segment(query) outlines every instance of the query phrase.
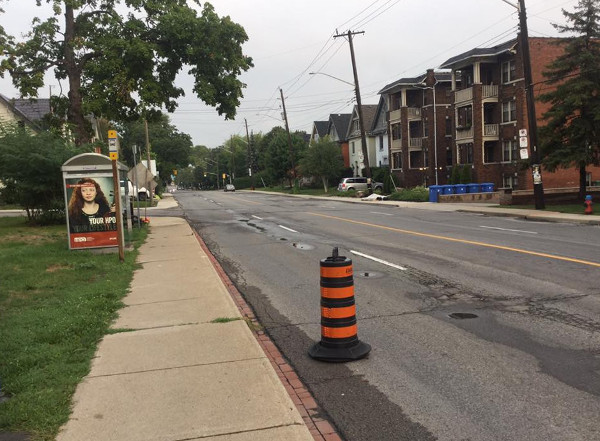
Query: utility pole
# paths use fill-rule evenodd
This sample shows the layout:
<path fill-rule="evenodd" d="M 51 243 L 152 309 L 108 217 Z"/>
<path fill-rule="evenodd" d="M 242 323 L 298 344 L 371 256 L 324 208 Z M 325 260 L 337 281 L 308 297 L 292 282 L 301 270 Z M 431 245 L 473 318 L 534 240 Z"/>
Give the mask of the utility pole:
<path fill-rule="evenodd" d="M 232 161 L 232 168 L 230 176 L 230 183 L 233 184 L 232 179 L 234 180 L 235 178 L 235 151 L 233 143 L 233 135 L 230 135 L 230 149 Z"/>
<path fill-rule="evenodd" d="M 296 175 L 295 170 L 294 157 L 292 143 L 289 127 L 287 115 L 284 98 L 283 92 L 280 87 L 280 92 L 281 96 L 283 111 L 285 123 L 288 139 L 289 148 L 289 152 L 292 169 L 292 178 L 294 182 L 293 184 L 295 187 L 295 183 Z"/>
<path fill-rule="evenodd" d="M 334 35 L 334 38 L 345 36 L 348 38 L 350 48 L 351 58 L 353 70 L 355 90 L 356 99 L 358 110 L 360 133 L 361 131 L 361 137 L 363 160 L 365 168 L 368 185 L 368 193 L 371 195 L 372 191 L 371 172 L 370 168 L 366 138 L 366 134 L 364 126 L 364 120 L 362 110 L 361 96 L 360 92 L 359 83 L 356 64 L 352 36 L 358 34 L 364 34 L 364 31 L 356 32 L 349 31 L 345 34 L 338 34 Z"/>
<path fill-rule="evenodd" d="M 522 52 L 525 86 L 528 122 L 529 128 L 529 139 L 531 143 L 533 183 L 535 203 L 535 209 L 544 209 L 545 207 L 543 187 L 541 175 L 540 155 L 538 150 L 537 127 L 531 67 L 526 10 L 524 0 L 519 0 L 517 7 L 519 12 L 520 28 L 520 44 Z"/>
<path fill-rule="evenodd" d="M 249 175 L 251 178 L 251 190 L 255 190 L 254 181 L 254 177 L 252 167 L 253 169 L 254 158 L 254 154 L 253 149 L 250 143 L 250 140 L 248 132 L 248 126 L 246 118 L 244 119 L 245 123 L 246 135 L 247 140 L 248 162 L 248 167 Z"/>
<path fill-rule="evenodd" d="M 151 167 L 150 146 L 149 135 L 148 124 L 147 119 L 144 119 L 145 131 L 146 146 L 147 162 L 148 171 L 149 171 L 151 175 Z M 147 188 L 149 196 L 150 201 L 149 202 L 152 207 L 153 195 L 152 181 L 147 181 Z M 145 216 L 147 219 L 147 205 L 146 203 L 145 212 Z M 139 192 L 139 187 L 138 190 Z"/>

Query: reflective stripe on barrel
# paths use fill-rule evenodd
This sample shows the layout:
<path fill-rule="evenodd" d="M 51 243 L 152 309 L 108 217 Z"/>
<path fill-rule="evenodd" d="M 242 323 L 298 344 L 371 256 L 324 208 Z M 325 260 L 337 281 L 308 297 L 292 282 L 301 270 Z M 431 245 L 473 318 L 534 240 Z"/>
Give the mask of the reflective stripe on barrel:
<path fill-rule="evenodd" d="M 341 328 L 336 328 L 321 326 L 321 332 L 322 338 L 327 339 L 342 339 L 347 338 L 356 337 L 357 333 L 357 325 L 356 324 Z"/>

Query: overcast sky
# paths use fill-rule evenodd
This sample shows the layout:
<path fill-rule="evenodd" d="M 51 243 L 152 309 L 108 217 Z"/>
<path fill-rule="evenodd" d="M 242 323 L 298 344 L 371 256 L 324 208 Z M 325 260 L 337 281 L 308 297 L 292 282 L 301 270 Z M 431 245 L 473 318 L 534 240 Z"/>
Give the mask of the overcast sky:
<path fill-rule="evenodd" d="M 192 80 L 183 74 L 177 81 L 186 91 L 186 96 L 180 99 L 178 111 L 170 115 L 172 123 L 181 131 L 190 135 L 195 145 L 219 146 L 232 135 L 245 135 L 244 118 L 251 131 L 267 133 L 273 126 L 283 126 L 279 87 L 283 89 L 290 129 L 310 131 L 314 120 L 327 120 L 330 113 L 350 113 L 354 102 L 354 91 L 352 86 L 324 75 L 309 75 L 309 72 L 321 72 L 351 83 L 353 79 L 349 46 L 346 38 L 333 38 L 336 32 L 361 31 L 366 33 L 353 37 L 363 104 L 376 104 L 379 99 L 377 92 L 387 84 L 399 78 L 418 75 L 430 68 L 435 68 L 449 58 L 476 47 L 492 46 L 516 37 L 518 18 L 516 9 L 502 0 L 304 0 L 298 1 L 274 0 L 211 0 L 219 16 L 227 15 L 245 28 L 250 40 L 244 45 L 244 53 L 253 58 L 255 67 L 240 77 L 247 86 L 235 121 L 226 121 L 192 94 Z M 559 36 L 552 23 L 565 23 L 560 9 L 572 11 L 578 0 L 526 0 L 529 36 L 550 37 Z M 10 34 L 17 35 L 29 30 L 32 16 L 47 16 L 50 7 L 36 8 L 34 0 L 8 0 L 0 22 Z M 9 79 L 0 79 L 0 92 L 10 97 L 18 96 Z M 57 93 L 59 83 L 50 77 L 53 93 Z M 38 93 L 40 97 L 48 97 L 48 87 Z"/>

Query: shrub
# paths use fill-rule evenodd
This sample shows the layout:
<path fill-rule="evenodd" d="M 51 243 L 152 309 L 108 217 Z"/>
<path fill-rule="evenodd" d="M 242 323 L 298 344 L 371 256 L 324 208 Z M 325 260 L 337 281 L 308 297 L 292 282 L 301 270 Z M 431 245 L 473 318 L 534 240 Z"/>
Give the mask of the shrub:
<path fill-rule="evenodd" d="M 455 183 L 458 184 L 468 184 L 472 182 L 471 170 L 471 166 L 467 164 L 467 165 L 463 166 L 460 172 L 460 181 Z"/>
<path fill-rule="evenodd" d="M 402 201 L 421 202 L 425 202 L 429 200 L 429 193 L 428 189 L 422 186 L 420 186 L 410 189 L 402 189 L 399 191 L 393 193 L 387 198 L 391 200 Z"/>

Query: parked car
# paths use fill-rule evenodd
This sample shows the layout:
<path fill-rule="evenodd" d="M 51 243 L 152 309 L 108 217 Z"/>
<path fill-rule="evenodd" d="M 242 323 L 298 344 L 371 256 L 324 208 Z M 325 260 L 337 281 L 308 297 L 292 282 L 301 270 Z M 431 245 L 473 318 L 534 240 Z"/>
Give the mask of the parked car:
<path fill-rule="evenodd" d="M 343 178 L 340 182 L 338 186 L 338 191 L 348 191 L 352 190 L 359 191 L 364 191 L 368 189 L 367 181 L 367 177 L 351 177 L 347 178 Z M 380 190 L 378 191 L 383 191 L 383 183 L 372 181 L 372 187 L 373 191 Z"/>
<path fill-rule="evenodd" d="M 230 191 L 235 192 L 235 186 L 232 184 L 226 184 L 224 188 L 225 193 L 226 192 Z"/>

